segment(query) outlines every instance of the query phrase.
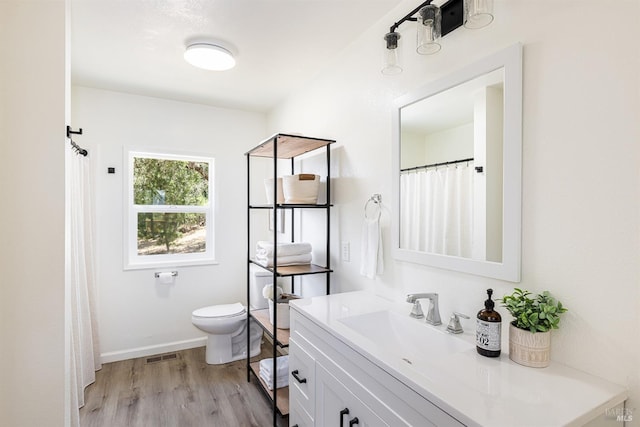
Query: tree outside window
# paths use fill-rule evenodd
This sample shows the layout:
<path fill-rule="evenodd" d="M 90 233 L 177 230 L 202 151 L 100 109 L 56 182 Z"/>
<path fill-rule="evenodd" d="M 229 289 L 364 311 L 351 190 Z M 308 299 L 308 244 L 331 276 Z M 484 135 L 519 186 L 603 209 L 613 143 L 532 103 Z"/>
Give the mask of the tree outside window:
<path fill-rule="evenodd" d="M 131 152 L 129 157 L 131 199 L 129 220 L 130 242 L 129 264 L 153 262 L 159 261 L 194 260 L 213 257 L 212 247 L 212 213 L 210 197 L 212 186 L 211 178 L 213 159 L 180 156 Z"/>

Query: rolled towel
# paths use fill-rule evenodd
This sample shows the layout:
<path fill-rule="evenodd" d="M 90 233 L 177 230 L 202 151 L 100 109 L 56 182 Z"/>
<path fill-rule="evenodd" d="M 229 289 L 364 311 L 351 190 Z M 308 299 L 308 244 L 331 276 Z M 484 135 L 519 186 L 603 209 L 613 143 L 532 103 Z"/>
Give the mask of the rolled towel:
<path fill-rule="evenodd" d="M 282 377 L 278 377 L 277 381 L 276 382 L 276 388 L 280 388 L 287 387 L 288 385 L 288 374 L 286 374 Z M 260 371 L 259 375 L 266 384 L 269 389 L 269 390 L 273 390 L 273 378 L 271 377 L 265 376 L 267 375 Z"/>
<path fill-rule="evenodd" d="M 278 377 L 287 376 L 289 368 L 288 361 L 288 355 L 277 357 L 277 373 Z M 265 358 L 260 361 L 260 371 L 263 372 L 268 376 L 272 376 L 273 366 L 273 358 Z"/>
<path fill-rule="evenodd" d="M 312 255 L 310 253 L 306 254 L 289 256 L 277 256 L 278 266 L 302 265 L 311 263 Z M 256 255 L 255 260 L 257 263 L 265 267 L 273 267 L 274 263 L 273 257 L 263 257 Z"/>
<path fill-rule="evenodd" d="M 298 243 L 277 243 L 277 253 L 278 257 L 300 255 L 307 254 L 312 252 L 311 244 L 302 242 Z M 274 246 L 273 242 L 263 241 L 258 241 L 256 248 L 256 255 L 262 257 L 273 257 L 274 253 Z"/>

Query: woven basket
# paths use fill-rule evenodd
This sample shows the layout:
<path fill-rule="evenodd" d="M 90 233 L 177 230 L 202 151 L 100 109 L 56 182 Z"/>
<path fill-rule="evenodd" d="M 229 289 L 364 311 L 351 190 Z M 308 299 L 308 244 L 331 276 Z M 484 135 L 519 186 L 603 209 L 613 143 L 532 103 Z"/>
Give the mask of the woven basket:
<path fill-rule="evenodd" d="M 268 178 L 264 180 L 265 189 L 267 198 L 267 204 L 273 205 L 274 183 L 274 178 Z M 284 203 L 283 186 L 283 179 L 278 177 L 276 181 L 277 183 L 277 203 L 280 204 Z"/>
<path fill-rule="evenodd" d="M 284 202 L 288 204 L 315 204 L 317 203 L 320 180 L 319 175 L 309 174 L 296 174 L 298 175 L 286 176 L 283 177 L 283 182 Z"/>
<path fill-rule="evenodd" d="M 519 329 L 510 323 L 509 334 L 509 355 L 510 359 L 519 364 L 524 366 L 541 368 L 546 367 L 550 364 L 550 350 L 551 342 L 550 331 L 533 333 L 528 330 Z"/>

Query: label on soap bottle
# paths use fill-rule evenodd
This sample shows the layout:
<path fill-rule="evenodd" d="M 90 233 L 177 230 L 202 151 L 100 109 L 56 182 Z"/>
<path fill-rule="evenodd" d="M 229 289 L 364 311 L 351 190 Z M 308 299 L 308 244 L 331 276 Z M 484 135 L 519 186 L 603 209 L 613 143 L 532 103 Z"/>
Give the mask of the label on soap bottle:
<path fill-rule="evenodd" d="M 477 318 L 476 337 L 476 343 L 478 348 L 491 351 L 499 351 L 501 348 L 501 322 L 488 322 Z"/>

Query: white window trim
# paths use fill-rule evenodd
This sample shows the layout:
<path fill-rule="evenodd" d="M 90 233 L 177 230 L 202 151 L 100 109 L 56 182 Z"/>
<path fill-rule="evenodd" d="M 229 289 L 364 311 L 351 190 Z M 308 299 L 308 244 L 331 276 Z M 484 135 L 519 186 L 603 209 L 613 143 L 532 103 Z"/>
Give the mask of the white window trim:
<path fill-rule="evenodd" d="M 214 158 L 206 155 L 185 154 L 154 149 L 140 149 L 130 148 L 125 150 L 124 155 L 127 168 L 124 186 L 124 221 L 123 234 L 124 270 L 132 270 L 163 267 L 204 265 L 216 264 L 214 243 L 215 227 L 214 207 L 215 195 L 215 165 Z M 151 158 L 169 160 L 205 162 L 209 163 L 209 201 L 207 205 L 201 206 L 157 205 L 134 205 L 133 177 L 134 171 L 134 158 Z M 137 217 L 139 212 L 166 212 L 168 211 L 178 213 L 206 213 L 206 249 L 205 253 L 179 254 L 137 255 Z"/>

